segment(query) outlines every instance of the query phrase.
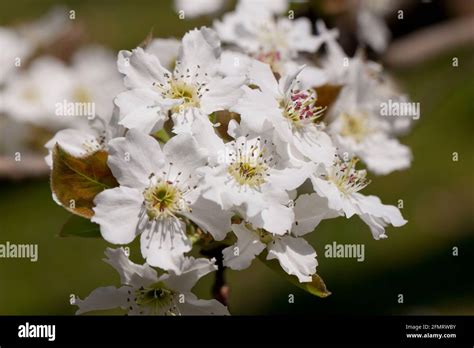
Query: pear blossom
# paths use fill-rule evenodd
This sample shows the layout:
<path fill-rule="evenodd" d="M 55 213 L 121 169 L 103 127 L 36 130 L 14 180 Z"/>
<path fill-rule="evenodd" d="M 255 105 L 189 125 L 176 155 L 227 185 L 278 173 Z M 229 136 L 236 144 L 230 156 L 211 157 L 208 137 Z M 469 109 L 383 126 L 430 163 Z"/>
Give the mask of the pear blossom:
<path fill-rule="evenodd" d="M 217 163 L 213 166 L 202 167 L 199 171 L 204 178 L 203 197 L 218 204 L 223 210 L 238 213 L 257 228 L 262 228 L 272 233 L 282 235 L 290 229 L 294 220 L 294 213 L 290 205 L 290 198 L 287 191 L 293 190 L 300 186 L 309 176 L 312 170 L 310 165 L 296 167 L 289 165 L 285 165 L 284 161 L 277 153 L 274 144 L 261 136 L 241 135 L 234 140 L 225 144 L 222 143 L 220 148 L 215 149 L 219 156 Z"/>
<path fill-rule="evenodd" d="M 23 70 L 7 79 L 6 86 L 1 93 L 3 107 L 3 111 L 10 117 L 20 122 L 32 124 L 54 130 L 67 127 L 72 127 L 81 123 L 86 123 L 86 118 L 63 117 L 56 115 L 56 103 L 61 102 L 73 86 L 73 79 L 67 66 L 57 59 L 50 57 L 42 57 L 35 60 L 27 70 Z"/>
<path fill-rule="evenodd" d="M 402 227 L 407 222 L 395 206 L 383 204 L 378 197 L 360 193 L 368 185 L 367 170 L 376 174 L 387 174 L 410 166 L 412 152 L 395 137 L 408 129 L 412 123 L 385 116 L 380 106 L 388 101 L 402 102 L 408 100 L 380 64 L 367 60 L 361 50 L 349 58 L 337 41 L 339 32 L 316 21 L 317 36 L 313 32 L 309 19 L 280 17 L 288 8 L 288 0 L 239 0 L 235 10 L 214 23 L 215 30 L 204 27 L 187 32 L 181 40 L 156 38 L 130 51 L 120 51 L 116 62 L 109 52 L 99 47 L 87 47 L 79 50 L 67 64 L 52 57 L 40 57 L 15 73 L 9 65 L 1 87 L 1 110 L 15 120 L 44 127 L 57 133 L 44 145 L 49 153 L 44 160 L 53 168 L 52 151 L 57 144 L 79 161 L 99 150 L 107 152 L 107 165 L 118 185 L 87 198 L 93 207 L 91 222 L 97 224 L 104 240 L 115 245 L 128 245 L 138 237 L 143 264 L 134 264 L 123 248 L 106 250 L 106 260 L 120 273 L 121 287 L 109 286 L 96 289 L 83 299 L 76 299 L 77 313 L 119 308 L 131 315 L 228 315 L 228 309 L 216 300 L 200 300 L 190 291 L 201 277 L 218 269 L 215 291 L 225 303 L 228 291 L 222 284 L 224 269 L 243 270 L 258 256 L 261 261 L 275 260 L 286 273 L 295 277 L 309 289 L 313 286 L 318 264 L 315 248 L 305 239 L 323 220 L 358 215 L 368 226 L 374 239 L 386 238 L 386 226 Z M 226 1 L 175 1 L 175 8 L 190 17 L 218 11 Z M 61 117 L 53 108 L 62 100 L 98 106 L 89 119 Z M 15 44 L 16 33 L 0 30 L 0 43 L 5 41 L 13 52 L 5 58 L 8 65 L 16 55 L 27 57 L 33 49 L 20 40 Z M 338 95 L 323 106 L 318 96 L 326 85 L 337 86 Z M 384 32 L 366 40 L 376 50 L 384 50 Z M 52 27 L 62 27 L 63 18 L 41 34 L 49 42 Z M 368 170 L 355 168 L 359 158 Z M 200 251 L 206 258 L 189 257 Z M 361 12 L 359 22 L 370 23 Z M 314 55 L 324 45 L 324 53 Z"/>
<path fill-rule="evenodd" d="M 383 53 L 387 48 L 391 34 L 389 29 L 385 21 L 384 17 L 397 9 L 400 4 L 399 0 L 364 0 L 358 2 L 356 13 L 357 29 L 357 34 L 360 41 L 367 44 L 377 53 Z"/>
<path fill-rule="evenodd" d="M 270 130 L 274 133 L 275 142 L 281 144 L 288 155 L 301 161 L 310 160 L 316 163 L 332 163 L 335 153 L 335 149 L 330 138 L 323 130 L 324 125 L 316 123 L 325 109 L 317 104 L 317 95 L 315 90 L 301 84 L 298 80 L 298 76 L 305 73 L 304 67 L 295 68 L 292 73 L 282 77 L 277 81 L 269 66 L 261 62 L 254 60 L 250 69 L 251 83 L 259 87 L 259 89 L 244 87 L 244 94 L 231 110 L 241 114 L 241 126 L 258 134 Z"/>
<path fill-rule="evenodd" d="M 214 22 L 214 26 L 220 38 L 223 42 L 237 46 L 244 52 L 257 59 L 267 63 L 273 66 L 277 66 L 281 63 L 298 57 L 298 53 L 303 52 L 307 52 L 314 53 L 320 46 L 323 42 L 324 38 L 313 35 L 310 22 L 307 18 L 290 19 L 286 17 L 280 17 L 275 19 L 271 11 L 268 10 L 266 6 L 258 6 L 259 3 L 245 2 L 243 6 L 238 6 L 235 11 L 224 15 L 222 19 Z"/>
<path fill-rule="evenodd" d="M 171 72 L 164 68 L 156 55 L 147 52 L 139 47 L 132 51 L 120 51 L 118 62 L 119 71 L 125 75 L 124 82 L 128 90 L 118 95 L 116 103 L 120 108 L 122 117 L 121 124 L 128 128 L 136 128 L 148 133 L 161 129 L 169 114 L 173 117 L 175 133 L 188 132 L 195 118 L 203 118 L 208 120 L 208 116 L 215 111 L 222 110 L 230 107 L 241 94 L 240 87 L 245 81 L 245 77 L 221 77 L 218 73 L 220 54 L 220 42 L 215 32 L 205 27 L 188 32 L 183 38 L 174 70 Z"/>
<path fill-rule="evenodd" d="M 321 207 L 321 200 L 319 197 L 327 198 L 327 207 L 348 218 L 358 215 L 369 227 L 375 240 L 386 238 L 385 229 L 386 225 L 392 225 L 395 227 L 403 226 L 407 222 L 402 216 L 398 208 L 394 206 L 386 205 L 382 204 L 379 198 L 371 195 L 369 196 L 362 195 L 359 191 L 366 187 L 369 183 L 366 170 L 356 170 L 357 157 L 346 161 L 337 156 L 332 167 L 325 167 L 321 166 L 315 171 L 311 177 L 312 184 L 316 193 L 309 196 L 306 203 L 309 206 Z M 322 218 L 332 217 L 330 213 L 321 218 L 321 214 L 315 214 L 314 219 L 306 219 L 306 223 L 315 228 Z"/>
<path fill-rule="evenodd" d="M 0 27 L 0 48 L 2 52 L 0 56 L 0 86 L 8 78 L 10 74 L 14 74 L 16 69 L 20 69 L 22 63 L 29 57 L 33 50 L 33 48 L 26 39 L 13 30 L 4 27 Z"/>
<path fill-rule="evenodd" d="M 129 244 L 139 235 L 142 255 L 150 265 L 179 273 L 178 266 L 183 254 L 191 250 L 192 244 L 186 233 L 186 221 L 191 220 L 204 230 L 210 233 L 217 239 L 223 239 L 230 228 L 231 213 L 222 211 L 218 205 L 201 197 L 201 178 L 196 175 L 195 171 L 206 164 L 206 156 L 192 137 L 188 134 L 182 134 L 174 137 L 161 148 L 158 142 L 152 137 L 132 128 L 125 137 L 113 139 L 109 143 L 108 165 L 121 186 L 103 191 L 95 197 L 94 215 L 91 220 L 99 225 L 103 238 L 113 244 Z"/>
<path fill-rule="evenodd" d="M 293 236 L 289 234 L 279 235 L 269 233 L 261 229 L 255 229 L 250 225 L 243 222 L 241 224 L 232 224 L 232 230 L 237 237 L 237 242 L 223 250 L 224 260 L 224 265 L 235 270 L 241 270 L 249 267 L 253 259 L 267 249 L 267 260 L 277 259 L 281 266 L 288 274 L 296 276 L 300 282 L 310 282 L 317 266 L 316 253 L 312 246 L 308 242 L 302 238 Z"/>
<path fill-rule="evenodd" d="M 108 151 L 108 144 L 110 140 L 124 135 L 125 131 L 124 127 L 118 124 L 118 111 L 116 108 L 110 120 L 98 117 L 89 121 L 88 127 L 63 129 L 59 131 L 45 144 L 45 148 L 48 149 L 48 155 L 44 158 L 49 167 L 52 167 L 52 150 L 57 143 L 66 151 L 70 154 L 76 157 L 84 157 L 100 150 Z"/>
<path fill-rule="evenodd" d="M 147 264 L 139 265 L 130 261 L 123 248 L 113 249 L 107 248 L 105 252 L 107 258 L 103 260 L 109 264 L 119 273 L 122 286 L 118 288 L 111 286 L 97 288 L 84 299 L 77 298 L 74 303 L 79 308 L 75 314 L 81 314 L 92 311 L 120 308 L 127 311 L 128 315 L 229 315 L 227 308 L 216 300 L 200 300 L 191 292 L 192 288 L 201 277 L 217 269 L 213 260 L 189 258 L 183 258 L 180 263 L 180 276 L 172 271 L 158 276 L 157 272 Z"/>
<path fill-rule="evenodd" d="M 124 89 L 122 84 L 121 77 L 115 66 L 115 59 L 112 52 L 100 46 L 87 46 L 77 51 L 73 56 L 70 71 L 73 84 L 70 91 L 64 97 L 68 102 L 87 103 L 94 103 L 95 115 L 105 118 L 109 117 L 112 113 L 114 105 L 113 99 Z"/>
<path fill-rule="evenodd" d="M 373 92 L 377 85 L 375 81 L 366 78 L 362 72 L 365 66 L 360 59 L 352 59 L 352 67 L 348 77 L 348 83 L 344 88 L 337 102 L 331 111 L 331 119 L 328 130 L 338 148 L 341 155 L 346 153 L 350 156 L 357 156 L 367 165 L 368 169 L 377 174 L 384 175 L 396 170 L 401 170 L 409 167 L 412 157 L 410 149 L 406 146 L 401 144 L 391 134 L 391 121 L 380 115 L 381 100 L 374 97 Z"/>

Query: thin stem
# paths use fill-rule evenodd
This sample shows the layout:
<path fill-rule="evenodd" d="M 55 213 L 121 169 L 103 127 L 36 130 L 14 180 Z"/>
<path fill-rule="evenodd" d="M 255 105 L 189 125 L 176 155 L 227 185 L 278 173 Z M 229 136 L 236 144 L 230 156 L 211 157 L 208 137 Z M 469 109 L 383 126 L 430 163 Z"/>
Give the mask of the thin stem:
<path fill-rule="evenodd" d="M 216 260 L 216 264 L 218 268 L 215 274 L 215 280 L 212 289 L 213 297 L 224 305 L 228 307 L 229 291 L 229 287 L 226 282 L 225 272 L 226 268 L 223 264 L 223 256 L 222 251 L 225 246 L 221 246 L 210 250 L 200 252 L 205 256 L 214 257 Z"/>

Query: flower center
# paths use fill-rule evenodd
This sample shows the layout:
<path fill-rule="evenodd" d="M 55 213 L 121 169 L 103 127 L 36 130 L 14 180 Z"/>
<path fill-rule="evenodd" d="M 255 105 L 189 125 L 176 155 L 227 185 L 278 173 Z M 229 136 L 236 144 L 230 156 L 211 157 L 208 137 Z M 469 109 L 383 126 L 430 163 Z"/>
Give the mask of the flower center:
<path fill-rule="evenodd" d="M 281 55 L 280 51 L 276 50 L 264 51 L 262 50 L 254 57 L 258 60 L 269 65 L 273 73 L 279 73 L 281 69 Z"/>
<path fill-rule="evenodd" d="M 342 113 L 340 117 L 343 123 L 340 133 L 343 136 L 349 137 L 353 138 L 356 142 L 361 142 L 371 131 L 369 124 L 368 115 L 361 113 L 352 114 Z"/>
<path fill-rule="evenodd" d="M 284 109 L 284 116 L 291 121 L 294 127 L 299 128 L 303 127 L 309 124 L 313 124 L 322 114 L 327 109 L 316 105 L 317 99 L 316 92 L 310 89 L 303 91 L 293 91 L 290 99 L 283 105 Z"/>
<path fill-rule="evenodd" d="M 248 152 L 239 148 L 235 156 L 230 160 L 232 161 L 228 168 L 228 172 L 240 186 L 248 186 L 252 188 L 257 188 L 266 182 L 265 178 L 267 174 L 268 166 L 264 157 L 264 150 L 256 145 L 251 145 Z"/>
<path fill-rule="evenodd" d="M 91 97 L 89 92 L 85 87 L 81 86 L 78 86 L 74 89 L 73 96 L 74 101 L 81 103 L 87 103 L 91 101 Z"/>
<path fill-rule="evenodd" d="M 371 182 L 366 178 L 367 174 L 366 170 L 356 170 L 355 168 L 358 158 L 353 158 L 349 161 L 342 161 L 339 157 L 336 162 L 332 171 L 329 176 L 329 180 L 333 182 L 338 188 L 342 192 L 346 194 L 357 192 L 366 187 Z"/>
<path fill-rule="evenodd" d="M 182 210 L 184 205 L 186 204 L 180 189 L 175 186 L 169 181 L 159 181 L 157 184 L 149 187 L 144 190 L 145 206 L 149 219 L 159 219 L 171 216 L 175 216 L 176 213 Z"/>
<path fill-rule="evenodd" d="M 34 88 L 31 86 L 23 90 L 22 97 L 29 102 L 33 102 L 38 101 L 40 97 L 38 91 Z"/>
<path fill-rule="evenodd" d="M 175 99 L 182 100 L 182 103 L 179 105 L 174 107 L 172 111 L 177 113 L 180 109 L 184 108 L 199 107 L 199 97 L 197 89 L 194 85 L 188 84 L 181 80 L 171 80 L 169 88 L 165 93 L 165 97 L 171 99 Z"/>
<path fill-rule="evenodd" d="M 145 287 L 141 287 L 135 291 L 135 303 L 139 306 L 147 307 L 151 309 L 153 314 L 159 314 L 164 313 L 170 315 L 174 315 L 179 314 L 174 311 L 175 307 L 175 292 L 165 287 L 165 286 L 162 282 L 158 282 Z"/>

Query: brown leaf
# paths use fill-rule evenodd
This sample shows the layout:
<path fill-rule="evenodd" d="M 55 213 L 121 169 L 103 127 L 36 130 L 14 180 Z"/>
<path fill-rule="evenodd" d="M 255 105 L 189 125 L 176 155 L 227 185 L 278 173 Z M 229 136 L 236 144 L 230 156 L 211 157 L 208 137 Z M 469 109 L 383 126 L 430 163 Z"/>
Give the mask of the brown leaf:
<path fill-rule="evenodd" d="M 317 105 L 319 106 L 326 107 L 329 109 L 333 104 L 339 95 L 340 92 L 343 86 L 341 85 L 331 85 L 327 84 L 322 86 L 313 88 L 316 90 L 317 94 Z"/>
<path fill-rule="evenodd" d="M 90 219 L 93 215 L 93 201 L 96 195 L 105 189 L 116 187 L 118 184 L 107 165 L 108 152 L 104 151 L 98 151 L 84 157 L 74 157 L 56 144 L 53 150 L 53 166 L 51 174 L 51 188 L 60 203 L 68 210 L 77 215 Z"/>
<path fill-rule="evenodd" d="M 240 115 L 236 113 L 228 111 L 229 110 L 220 110 L 222 111 L 217 111 L 214 113 L 215 123 L 219 123 L 220 124 L 216 129 L 219 135 L 223 138 L 228 141 L 232 140 L 232 138 L 227 134 L 229 121 L 231 120 L 235 120 L 240 123 Z"/>

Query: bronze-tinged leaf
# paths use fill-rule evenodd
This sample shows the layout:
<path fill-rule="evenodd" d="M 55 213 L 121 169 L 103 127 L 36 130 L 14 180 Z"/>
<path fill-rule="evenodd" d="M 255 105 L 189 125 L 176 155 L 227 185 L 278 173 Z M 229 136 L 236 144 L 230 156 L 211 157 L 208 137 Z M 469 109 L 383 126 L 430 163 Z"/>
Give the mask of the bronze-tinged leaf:
<path fill-rule="evenodd" d="M 331 85 L 327 84 L 322 86 L 313 88 L 316 90 L 317 94 L 317 104 L 318 106 L 327 107 L 328 109 L 332 106 L 339 95 L 340 92 L 343 86 L 341 85 Z"/>
<path fill-rule="evenodd" d="M 116 187 L 118 184 L 107 165 L 108 152 L 104 151 L 98 151 L 84 157 L 74 157 L 56 144 L 53 150 L 53 167 L 51 173 L 51 188 L 58 201 L 68 210 L 77 215 L 90 219 L 93 215 L 93 201 L 96 195 L 105 189 Z"/>
<path fill-rule="evenodd" d="M 320 297 L 324 298 L 330 295 L 331 295 L 331 293 L 327 288 L 325 283 L 321 277 L 317 274 L 312 275 L 312 281 L 307 283 L 299 283 L 299 287 L 300 287 L 312 294 L 317 296 Z"/>
<path fill-rule="evenodd" d="M 300 283 L 296 276 L 287 274 L 281 267 L 277 260 L 274 259 L 270 260 L 266 260 L 267 251 L 263 251 L 257 258 L 268 267 L 296 286 L 308 292 L 313 295 L 324 298 L 332 294 L 327 288 L 322 278 L 317 274 L 313 274 L 311 282 Z"/>
<path fill-rule="evenodd" d="M 220 110 L 222 111 L 218 111 L 214 112 L 212 116 L 214 123 L 218 123 L 220 124 L 216 129 L 218 133 L 223 139 L 228 141 L 233 140 L 227 133 L 228 129 L 229 122 L 232 120 L 235 120 L 240 123 L 240 115 L 236 113 L 228 111 L 229 110 Z"/>

